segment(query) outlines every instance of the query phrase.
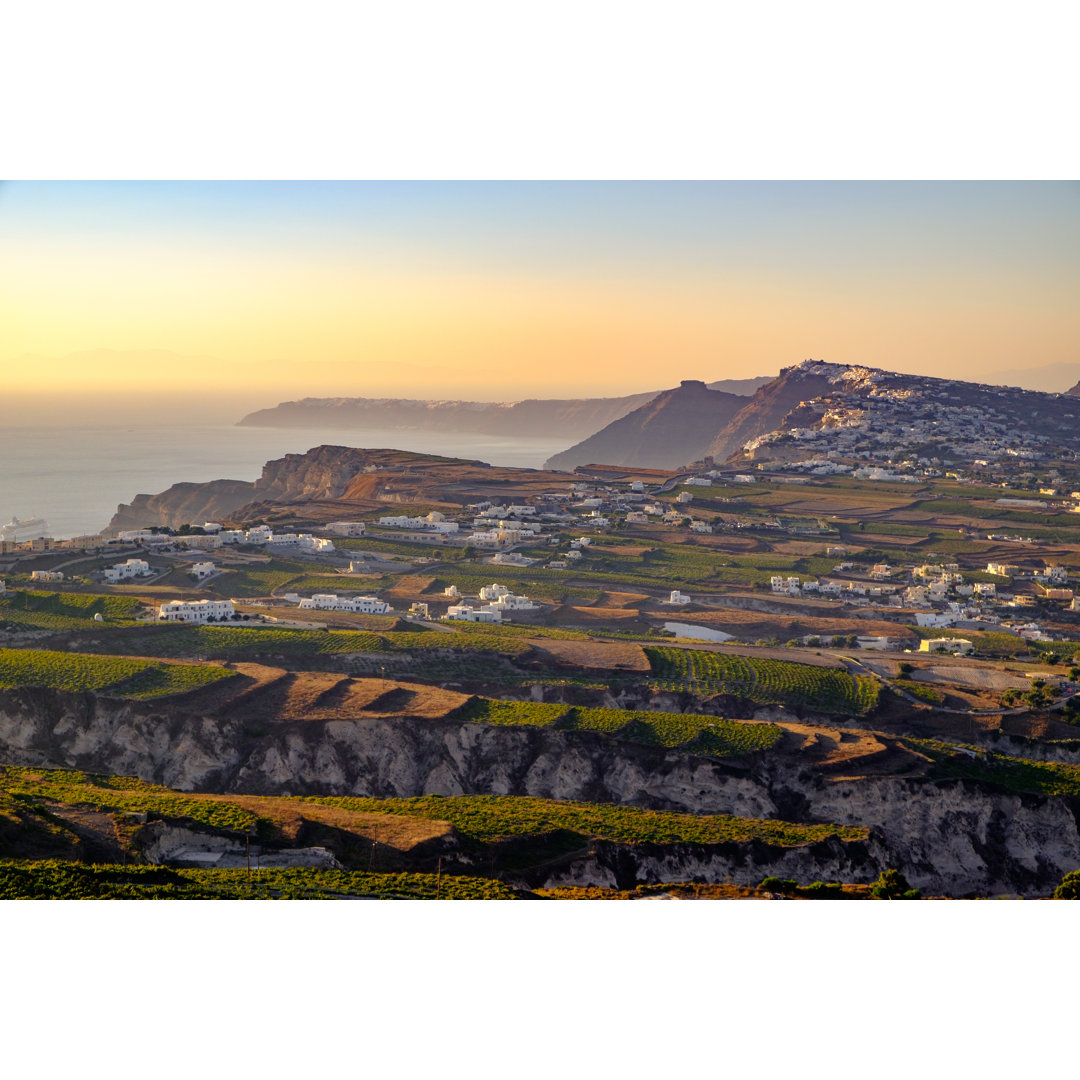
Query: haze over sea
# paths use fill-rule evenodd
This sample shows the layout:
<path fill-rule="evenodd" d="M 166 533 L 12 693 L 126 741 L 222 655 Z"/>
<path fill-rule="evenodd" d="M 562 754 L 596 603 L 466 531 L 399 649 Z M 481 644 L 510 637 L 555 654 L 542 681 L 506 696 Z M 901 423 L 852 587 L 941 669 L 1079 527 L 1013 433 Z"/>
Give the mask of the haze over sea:
<path fill-rule="evenodd" d="M 218 479 L 256 480 L 266 461 L 290 453 L 302 453 L 321 444 L 371 448 L 390 448 L 482 460 L 494 465 L 539 468 L 548 457 L 566 448 L 566 439 L 515 438 L 409 430 L 338 430 L 278 429 L 225 426 L 176 426 L 108 427 L 7 427 L 0 429 L 0 522 L 37 516 L 47 519 L 50 534 L 57 539 L 95 533 L 107 526 L 119 503 L 128 503 L 139 493 L 157 493 L 178 482 L 202 482 Z"/>

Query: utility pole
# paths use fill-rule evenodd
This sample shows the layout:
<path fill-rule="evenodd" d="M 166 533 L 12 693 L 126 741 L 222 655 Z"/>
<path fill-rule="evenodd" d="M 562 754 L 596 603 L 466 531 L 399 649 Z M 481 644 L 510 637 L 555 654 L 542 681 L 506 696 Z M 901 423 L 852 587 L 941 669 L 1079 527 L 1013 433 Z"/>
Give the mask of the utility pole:
<path fill-rule="evenodd" d="M 441 899 L 441 868 L 442 858 L 440 855 L 437 865 L 437 885 L 436 900 Z"/>

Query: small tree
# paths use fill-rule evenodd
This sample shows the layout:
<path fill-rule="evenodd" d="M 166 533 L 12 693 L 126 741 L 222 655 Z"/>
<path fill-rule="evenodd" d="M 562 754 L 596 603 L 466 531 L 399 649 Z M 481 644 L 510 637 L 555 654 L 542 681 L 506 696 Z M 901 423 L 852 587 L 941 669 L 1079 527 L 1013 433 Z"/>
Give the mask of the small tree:
<path fill-rule="evenodd" d="M 871 887 L 871 895 L 879 899 L 893 900 L 898 899 L 921 899 L 921 893 L 911 888 L 904 875 L 899 870 L 891 869 L 885 869 Z"/>

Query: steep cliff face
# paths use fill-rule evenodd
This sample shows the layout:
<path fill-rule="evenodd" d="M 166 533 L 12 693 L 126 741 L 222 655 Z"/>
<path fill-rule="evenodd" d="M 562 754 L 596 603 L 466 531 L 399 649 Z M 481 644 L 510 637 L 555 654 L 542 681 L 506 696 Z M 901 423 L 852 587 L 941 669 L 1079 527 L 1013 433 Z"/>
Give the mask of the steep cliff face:
<path fill-rule="evenodd" d="M 778 377 L 757 391 L 741 410 L 715 432 L 707 452 L 720 462 L 740 449 L 744 443 L 779 427 L 787 414 L 799 406 L 802 401 L 809 401 L 828 392 L 831 387 L 829 377 L 805 370 L 800 366 L 782 370 Z"/>
<path fill-rule="evenodd" d="M 900 866 L 914 886 L 939 895 L 1048 894 L 1064 874 L 1080 866 L 1080 834 L 1075 803 L 1065 798 L 1002 793 L 969 781 L 876 776 L 834 780 L 791 759 L 767 754 L 747 762 L 717 760 L 611 741 L 596 734 L 404 717 L 258 724 L 144 704 L 38 690 L 0 692 L 0 761 L 136 776 L 182 790 L 263 794 L 330 794 L 372 796 L 504 794 L 635 805 L 661 809 L 870 826 L 870 839 L 860 848 L 849 843 L 793 849 L 651 849 L 646 845 L 603 847 L 565 871 L 552 870 L 551 883 L 601 884 L 696 879 L 754 883 L 768 873 L 801 878 L 870 880 L 885 866 Z"/>
<path fill-rule="evenodd" d="M 704 382 L 689 380 L 674 389 L 668 390 L 569 449 L 550 458 L 545 467 L 570 471 L 579 465 L 592 463 L 674 469 L 702 457 L 714 436 L 748 401 L 745 397 L 709 389 Z"/>
<path fill-rule="evenodd" d="M 160 525 L 175 528 L 185 523 L 201 525 L 203 522 L 228 518 L 240 506 L 251 501 L 254 483 L 234 480 L 217 480 L 204 483 L 179 483 L 158 494 L 139 494 L 128 504 L 120 504 L 105 530 L 108 534 Z"/>
<path fill-rule="evenodd" d="M 158 525 L 175 528 L 185 523 L 200 524 L 204 521 L 229 517 L 245 505 L 276 500 L 293 501 L 339 497 L 344 494 L 350 480 L 372 462 L 369 451 L 346 447 L 323 445 L 302 454 L 289 454 L 266 463 L 258 480 L 251 482 L 232 480 L 217 480 L 199 484 L 180 483 L 157 495 L 139 495 L 129 504 L 121 504 L 105 531 L 109 533 Z"/>
<path fill-rule="evenodd" d="M 728 843 L 713 845 L 671 844 L 619 844 L 603 841 L 596 843 L 587 857 L 578 857 L 527 882 L 532 887 L 599 887 L 631 889 L 637 886 L 677 882 L 728 883 L 755 886 L 770 875 L 808 883 L 814 880 L 871 883 L 889 863 L 890 854 L 877 837 L 872 837 L 867 841 L 845 841 L 835 838 L 798 847 L 786 847 L 755 841 L 744 844 Z"/>

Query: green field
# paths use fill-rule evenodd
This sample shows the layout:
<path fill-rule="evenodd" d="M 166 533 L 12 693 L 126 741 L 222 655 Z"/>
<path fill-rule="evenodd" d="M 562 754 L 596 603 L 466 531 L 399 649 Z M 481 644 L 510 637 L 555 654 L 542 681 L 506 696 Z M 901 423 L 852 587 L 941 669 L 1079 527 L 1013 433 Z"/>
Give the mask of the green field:
<path fill-rule="evenodd" d="M 189 664 L 157 664 L 151 661 L 120 657 L 26 649 L 0 649 L 0 688 L 40 686 L 71 692 L 95 691 L 104 695 L 146 699 L 186 692 L 232 676 L 230 671 L 216 666 Z"/>
<path fill-rule="evenodd" d="M 40 629 L 58 631 L 86 629 L 96 625 L 93 617 L 99 613 L 107 624 L 131 624 L 144 604 L 132 597 L 64 592 L 50 592 L 26 590 L 15 592 L 0 598 L 0 625 L 16 631 Z"/>
<path fill-rule="evenodd" d="M 520 898 L 520 893 L 496 881 L 477 877 L 408 873 L 385 874 L 304 868 L 247 870 L 167 868 L 159 866 L 95 865 L 50 860 L 34 861 L 0 861 L 0 899 L 127 899 L 131 900 L 296 899 L 333 899 L 358 896 L 383 899 L 444 900 L 503 900 Z"/>
<path fill-rule="evenodd" d="M 289 656 L 302 657 L 355 653 L 390 653 L 411 650 L 438 649 L 460 652 L 486 652 L 514 656 L 527 652 L 530 646 L 518 636 L 465 631 L 450 633 L 420 629 L 408 631 L 312 630 L 263 627 L 249 627 L 160 625 L 113 635 L 87 645 L 88 649 L 104 653 L 129 653 L 157 657 L 193 657 L 238 660 L 254 660 Z"/>
<path fill-rule="evenodd" d="M 730 654 L 647 645 L 644 650 L 661 687 L 707 694 L 728 694 L 766 703 L 801 705 L 827 712 L 851 715 L 865 715 L 877 705 L 878 686 L 875 680 L 861 676 L 853 676 L 842 669 Z"/>
<path fill-rule="evenodd" d="M 783 846 L 799 846 L 834 837 L 846 840 L 864 839 L 868 833 L 862 827 L 794 824 L 782 821 L 741 818 L 725 815 L 701 815 L 665 812 L 626 806 L 567 802 L 529 797 L 491 796 L 422 797 L 407 799 L 387 799 L 336 797 L 306 797 L 305 801 L 363 811 L 406 815 L 450 822 L 463 840 L 474 846 L 495 843 L 512 838 L 568 831 L 586 840 L 599 839 L 623 843 L 744 843 L 756 840 Z"/>
<path fill-rule="evenodd" d="M 769 724 L 743 723 L 714 716 L 582 707 L 476 698 L 470 701 L 455 714 L 455 718 L 498 725 L 551 727 L 568 731 L 592 731 L 610 735 L 621 740 L 713 756 L 729 756 L 764 751 L 774 746 L 781 736 L 781 729 Z"/>
<path fill-rule="evenodd" d="M 935 740 L 905 737 L 902 741 L 933 759 L 939 776 L 970 779 L 993 784 L 1013 792 L 1026 792 L 1054 796 L 1080 797 L 1080 766 L 1059 763 L 1035 761 L 1001 754 L 978 751 L 972 756 L 952 744 Z"/>
<path fill-rule="evenodd" d="M 91 774 L 73 770 L 49 770 L 0 765 L 0 792 L 35 801 L 43 799 L 65 805 L 90 807 L 101 811 L 123 813 L 151 813 L 167 818 L 194 822 L 216 829 L 245 834 L 253 833 L 259 818 L 236 804 L 210 799 L 191 798 L 167 788 L 129 777 L 119 777 Z"/>

